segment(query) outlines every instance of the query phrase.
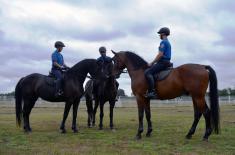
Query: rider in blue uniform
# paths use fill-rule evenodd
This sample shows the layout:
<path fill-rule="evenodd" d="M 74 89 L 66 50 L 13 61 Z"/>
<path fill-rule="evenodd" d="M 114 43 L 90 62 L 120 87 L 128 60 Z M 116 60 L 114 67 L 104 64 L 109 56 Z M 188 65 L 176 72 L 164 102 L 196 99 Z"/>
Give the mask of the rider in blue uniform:
<path fill-rule="evenodd" d="M 96 60 L 99 62 L 104 63 L 108 63 L 112 61 L 112 59 L 110 57 L 106 56 L 106 48 L 103 46 L 99 48 L 100 55 L 102 55 Z"/>
<path fill-rule="evenodd" d="M 170 34 L 170 32 L 169 28 L 165 27 L 162 27 L 158 32 L 159 36 L 160 34 L 160 39 L 162 40 L 159 47 L 159 51 L 156 57 L 152 62 L 147 65 L 151 68 L 148 68 L 145 72 L 145 77 L 148 83 L 149 88 L 147 93 L 146 96 L 148 98 L 152 98 L 157 97 L 157 94 L 155 88 L 154 74 L 166 69 L 169 66 L 171 58 L 171 45 L 167 38 Z"/>
<path fill-rule="evenodd" d="M 97 59 L 98 63 L 102 63 L 104 65 L 108 63 L 112 62 L 112 58 L 111 58 L 107 56 L 106 55 L 106 48 L 103 46 L 99 48 L 99 51 L 101 56 Z M 115 83 L 118 90 L 119 84 L 117 81 L 118 80 L 115 80 Z M 118 95 L 117 95 L 115 100 L 117 101 L 118 99 Z"/>
<path fill-rule="evenodd" d="M 52 73 L 56 78 L 56 89 L 55 96 L 57 97 L 63 94 L 62 90 L 61 89 L 62 75 L 62 70 L 68 69 L 67 65 L 65 65 L 63 57 L 61 53 L 63 49 L 63 47 L 65 47 L 64 43 L 60 41 L 56 41 L 54 47 L 55 45 L 56 50 L 53 52 L 51 57 L 52 61 L 52 67 L 51 71 Z"/>

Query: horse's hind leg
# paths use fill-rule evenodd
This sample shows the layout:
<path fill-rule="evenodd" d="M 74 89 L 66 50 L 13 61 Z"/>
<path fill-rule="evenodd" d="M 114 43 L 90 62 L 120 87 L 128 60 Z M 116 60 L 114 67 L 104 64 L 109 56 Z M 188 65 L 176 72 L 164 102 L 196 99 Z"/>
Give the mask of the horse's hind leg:
<path fill-rule="evenodd" d="M 198 123 L 201 117 L 202 113 L 198 110 L 197 105 L 196 99 L 195 101 L 193 98 L 194 110 L 194 120 L 191 128 L 186 136 L 187 139 L 191 139 L 193 134 L 194 134 Z"/>
<path fill-rule="evenodd" d="M 146 100 L 145 113 L 148 125 L 148 129 L 146 135 L 148 137 L 150 137 L 151 136 L 152 128 L 151 116 L 150 101 L 148 100 L 147 102 Z"/>
<path fill-rule="evenodd" d="M 24 126 L 24 131 L 27 133 L 32 131 L 31 126 L 30 128 L 29 116 L 33 107 L 34 107 L 36 100 L 30 99 L 32 100 L 28 99 L 25 99 L 24 102 L 23 110 Z"/>
<path fill-rule="evenodd" d="M 97 109 L 99 104 L 99 102 L 96 98 L 95 100 L 95 104 L 93 114 L 92 120 L 93 118 L 92 122 L 92 126 L 95 126 L 95 122 Z"/>
<path fill-rule="evenodd" d="M 203 113 L 204 119 L 205 117 L 206 128 L 205 135 L 204 133 L 203 139 L 204 141 L 208 141 L 208 139 L 212 132 L 211 121 L 211 120 L 210 116 L 211 118 L 210 111 L 207 105 L 206 106 L 205 111 Z"/>
<path fill-rule="evenodd" d="M 93 112 L 93 107 L 92 106 L 93 102 L 92 104 L 92 99 L 88 97 L 86 97 L 86 102 L 88 117 L 87 124 L 89 128 L 92 127 L 92 122 Z"/>
<path fill-rule="evenodd" d="M 113 111 L 115 103 L 115 101 L 111 101 L 109 102 L 110 104 L 110 129 L 113 129 Z"/>
<path fill-rule="evenodd" d="M 67 118 L 68 114 L 72 104 L 72 102 L 66 102 L 63 116 L 63 119 L 60 127 L 61 133 L 66 133 L 65 126 L 65 122 Z"/>

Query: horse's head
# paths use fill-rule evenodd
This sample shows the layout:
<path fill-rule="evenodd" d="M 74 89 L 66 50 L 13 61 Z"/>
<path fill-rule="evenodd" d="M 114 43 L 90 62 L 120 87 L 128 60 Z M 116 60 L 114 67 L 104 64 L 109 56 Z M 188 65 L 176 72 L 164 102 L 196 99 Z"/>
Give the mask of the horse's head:
<path fill-rule="evenodd" d="M 119 77 L 120 75 L 126 67 L 125 61 L 125 57 L 124 53 L 118 52 L 119 53 L 112 51 L 114 50 L 111 50 L 114 55 L 114 57 L 112 59 L 114 63 L 113 71 L 113 75 L 117 76 Z"/>
<path fill-rule="evenodd" d="M 106 62 L 97 61 L 98 67 L 101 74 L 101 78 L 104 79 L 106 79 L 110 77 L 111 76 L 112 76 L 113 65 L 112 61 Z"/>

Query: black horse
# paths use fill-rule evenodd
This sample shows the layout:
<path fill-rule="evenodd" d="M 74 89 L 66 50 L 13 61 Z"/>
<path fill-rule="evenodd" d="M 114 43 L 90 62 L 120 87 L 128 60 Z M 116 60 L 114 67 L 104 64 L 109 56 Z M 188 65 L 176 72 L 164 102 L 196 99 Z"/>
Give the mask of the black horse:
<path fill-rule="evenodd" d="M 100 79 L 92 79 L 87 82 L 85 88 L 85 95 L 87 108 L 88 116 L 88 127 L 94 126 L 95 124 L 95 117 L 98 106 L 100 105 L 100 117 L 99 130 L 103 129 L 103 118 L 104 114 L 103 109 L 105 102 L 109 101 L 110 107 L 110 128 L 113 129 L 113 109 L 115 105 L 118 87 L 118 84 L 116 80 L 116 77 L 112 75 L 113 63 L 111 62 L 107 64 L 103 64 L 104 67 L 102 67 L 103 69 L 104 75 L 109 75 L 104 78 Z M 93 98 L 95 101 L 95 105 L 93 110 L 93 108 Z"/>
<path fill-rule="evenodd" d="M 84 93 L 83 84 L 88 73 L 94 78 L 98 78 L 102 77 L 101 71 L 101 67 L 95 59 L 86 59 L 81 61 L 75 65 L 64 74 L 63 87 L 64 94 L 61 96 L 56 98 L 54 94 L 55 94 L 54 78 L 49 77 L 41 74 L 35 73 L 22 78 L 20 80 L 17 84 L 15 90 L 16 118 L 18 126 L 21 126 L 21 118 L 23 112 L 24 126 L 24 132 L 31 132 L 31 129 L 29 121 L 29 117 L 30 113 L 36 102 L 39 97 L 47 101 L 54 102 L 66 102 L 64 112 L 63 119 L 60 128 L 62 133 L 66 133 L 65 126 L 65 122 L 72 104 L 73 106 L 73 114 L 72 129 L 74 133 L 78 132 L 77 125 L 76 126 L 77 110 L 79 105 L 80 99 Z M 22 101 L 24 102 L 23 107 L 23 111 L 22 108 Z"/>

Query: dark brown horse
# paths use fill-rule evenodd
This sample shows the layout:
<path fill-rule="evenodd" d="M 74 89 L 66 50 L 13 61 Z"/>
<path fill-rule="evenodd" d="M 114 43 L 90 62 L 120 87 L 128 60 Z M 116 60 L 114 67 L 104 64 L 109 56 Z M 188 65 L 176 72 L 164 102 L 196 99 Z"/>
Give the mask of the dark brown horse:
<path fill-rule="evenodd" d="M 212 132 L 214 130 L 217 135 L 220 129 L 219 125 L 219 108 L 217 86 L 217 79 L 215 71 L 209 66 L 196 64 L 184 64 L 184 65 L 174 68 L 170 74 L 165 80 L 159 81 L 155 88 L 158 93 L 158 99 L 164 100 L 165 99 L 172 99 L 182 95 L 183 94 L 189 94 L 192 98 L 194 109 L 194 121 L 191 128 L 186 136 L 186 138 L 190 139 L 194 133 L 201 116 L 202 115 L 204 116 L 206 124 L 206 130 L 203 139 L 208 141 L 208 138 Z M 117 52 L 112 51 L 115 56 L 113 57 L 114 65 L 114 74 L 120 74 L 123 69 L 127 68 L 129 74 L 131 79 L 131 87 L 133 92 L 136 97 L 137 102 L 138 106 L 139 122 L 139 126 L 136 138 L 140 140 L 143 129 L 143 116 L 145 110 L 146 117 L 148 124 L 148 130 L 146 134 L 147 137 L 151 135 L 152 129 L 151 117 L 150 104 L 150 100 L 144 97 L 148 87 L 147 82 L 144 75 L 144 71 L 148 68 L 147 62 L 137 55 L 131 52 Z M 209 95 L 210 99 L 210 108 L 208 108 L 205 98 L 207 87 L 210 82 L 210 91 Z"/>
<path fill-rule="evenodd" d="M 88 116 L 88 127 L 94 126 L 95 124 L 95 118 L 98 106 L 100 106 L 100 117 L 99 130 L 103 129 L 103 118 L 104 114 L 103 110 L 105 102 L 109 101 L 110 107 L 110 115 L 109 113 L 110 119 L 110 128 L 113 129 L 113 110 L 115 105 L 117 92 L 118 88 L 118 84 L 116 80 L 116 77 L 112 75 L 113 66 L 113 62 L 110 62 L 106 64 L 104 63 L 102 68 L 104 73 L 103 74 L 107 76 L 104 78 L 96 79 L 92 79 L 87 82 L 85 88 L 85 95 L 87 108 Z M 95 105 L 93 109 L 93 106 L 93 98 L 95 101 Z"/>
<path fill-rule="evenodd" d="M 35 103 L 39 97 L 46 101 L 55 102 L 65 102 L 64 113 L 60 128 L 62 133 L 66 133 L 65 126 L 65 122 L 69 113 L 71 107 L 73 104 L 73 112 L 72 129 L 75 133 L 78 131 L 76 122 L 77 116 L 77 111 L 79 104 L 80 100 L 84 93 L 83 84 L 88 73 L 94 78 L 102 78 L 102 71 L 101 73 L 102 68 L 97 63 L 96 59 L 86 59 L 81 61 L 75 65 L 64 74 L 64 84 L 63 86 L 64 94 L 58 98 L 55 97 L 55 92 L 54 79 L 50 77 L 41 74 L 35 73 L 22 78 L 17 84 L 15 90 L 16 117 L 17 123 L 20 127 L 21 123 L 21 118 L 23 113 L 24 127 L 25 132 L 31 132 L 30 121 L 29 123 L 29 118 L 31 111 L 35 104 Z M 23 103 L 23 110 L 22 107 L 22 101 Z"/>

